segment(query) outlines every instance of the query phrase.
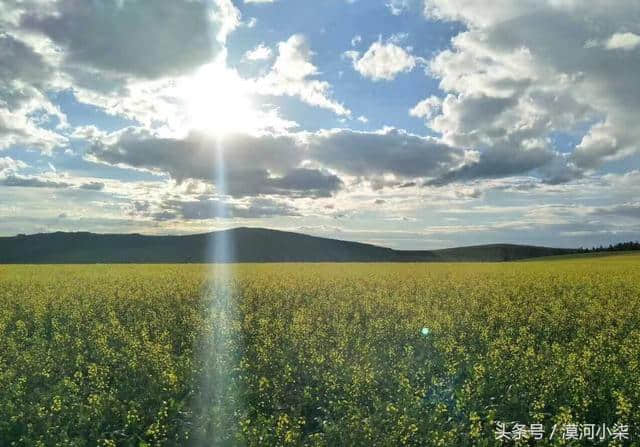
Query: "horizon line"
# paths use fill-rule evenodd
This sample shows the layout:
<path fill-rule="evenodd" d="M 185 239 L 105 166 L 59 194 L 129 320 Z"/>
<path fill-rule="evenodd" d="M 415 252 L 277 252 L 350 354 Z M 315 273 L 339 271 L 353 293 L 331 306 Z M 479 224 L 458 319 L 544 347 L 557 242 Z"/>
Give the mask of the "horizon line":
<path fill-rule="evenodd" d="M 225 231 L 250 230 L 261 230 L 279 232 L 335 241 L 366 245 L 391 250 L 397 252 L 429 252 L 463 248 L 485 247 L 496 246 L 511 246 L 562 249 L 569 250 L 574 250 L 589 249 L 589 247 L 563 247 L 522 243 L 502 242 L 493 242 L 454 246 L 432 249 L 398 249 L 387 246 L 356 240 L 339 239 L 331 237 L 315 235 L 296 231 L 265 227 L 238 226 L 228 228 L 218 229 L 206 232 L 185 233 L 175 234 L 151 234 L 135 232 L 125 233 L 117 233 L 88 231 L 84 230 L 70 231 L 58 230 L 46 232 L 30 233 L 19 233 L 14 235 L 6 236 L 0 235 L 0 239 L 5 238 L 14 238 L 56 234 L 60 233 L 65 234 L 89 234 L 103 236 L 130 236 L 153 237 L 182 237 L 205 236 Z"/>

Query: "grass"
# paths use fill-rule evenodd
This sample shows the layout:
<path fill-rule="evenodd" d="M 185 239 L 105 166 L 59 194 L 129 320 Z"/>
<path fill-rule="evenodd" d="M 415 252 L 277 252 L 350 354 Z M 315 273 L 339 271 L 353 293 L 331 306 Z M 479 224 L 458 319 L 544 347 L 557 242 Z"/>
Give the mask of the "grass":
<path fill-rule="evenodd" d="M 230 288 L 211 280 L 208 265 L 0 266 L 0 445 L 295 445 L 326 446 L 349 445 L 482 446 L 503 445 L 495 439 L 496 422 L 541 423 L 546 429 L 545 438 L 534 445 L 567 445 L 560 435 L 549 441 L 551 428 L 590 423 L 628 425 L 632 434 L 640 424 L 640 255 L 627 255 L 516 263 L 476 264 L 246 264 L 234 266 Z"/>

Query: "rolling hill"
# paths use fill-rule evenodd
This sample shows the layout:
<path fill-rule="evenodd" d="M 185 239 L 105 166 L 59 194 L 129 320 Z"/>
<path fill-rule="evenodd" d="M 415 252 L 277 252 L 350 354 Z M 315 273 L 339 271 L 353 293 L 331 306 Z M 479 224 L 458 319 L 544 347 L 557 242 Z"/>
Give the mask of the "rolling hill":
<path fill-rule="evenodd" d="M 238 228 L 211 233 L 179 236 L 149 236 L 137 234 L 99 234 L 84 232 L 66 233 L 62 232 L 0 237 L 0 263 L 38 264 L 51 263 L 198 263 L 212 261 L 213 247 L 227 240 L 233 241 L 231 249 L 217 261 L 224 262 L 416 262 L 507 261 L 573 253 L 577 250 L 506 244 L 500 244 L 422 251 L 402 251 L 368 244 L 316 237 L 303 234 L 259 228 Z"/>

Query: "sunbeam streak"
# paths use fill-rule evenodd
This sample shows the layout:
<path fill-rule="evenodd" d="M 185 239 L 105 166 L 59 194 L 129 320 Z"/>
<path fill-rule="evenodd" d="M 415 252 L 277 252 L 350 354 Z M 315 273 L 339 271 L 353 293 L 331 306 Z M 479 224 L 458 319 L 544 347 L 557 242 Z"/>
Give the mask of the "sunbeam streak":
<path fill-rule="evenodd" d="M 203 337 L 200 354 L 203 367 L 201 374 L 201 391 L 196 400 L 196 411 L 198 424 L 194 438 L 194 446 L 213 446 L 234 445 L 235 422 L 239 411 L 239 394 L 232 376 L 236 363 L 236 354 L 239 337 L 234 323 L 236 319 L 236 307 L 234 298 L 233 275 L 234 244 L 232 231 L 216 231 L 209 240 L 210 276 L 209 284 L 204 295 L 206 326 Z M 223 197 L 226 192 L 226 183 L 222 137 L 216 139 L 216 163 L 215 182 L 218 193 Z M 217 215 L 223 217 L 227 212 L 224 200 L 218 200 Z"/>

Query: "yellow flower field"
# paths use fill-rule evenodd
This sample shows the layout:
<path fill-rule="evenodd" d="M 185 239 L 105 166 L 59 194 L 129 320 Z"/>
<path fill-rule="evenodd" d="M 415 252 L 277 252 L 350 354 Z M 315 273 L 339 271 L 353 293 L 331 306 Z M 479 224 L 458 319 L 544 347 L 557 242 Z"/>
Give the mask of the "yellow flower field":
<path fill-rule="evenodd" d="M 0 266 L 0 445 L 107 445 L 394 446 L 589 445 L 593 441 L 549 438 L 552 427 L 579 424 L 628 426 L 631 439 L 640 427 L 640 255 L 619 255 L 495 264 L 249 264 L 229 266 L 228 275 L 217 280 L 210 265 Z M 541 424 L 545 430 L 543 439 L 497 440 L 497 423 Z M 634 440 L 616 440 L 611 436 L 606 445 L 627 445 Z"/>

